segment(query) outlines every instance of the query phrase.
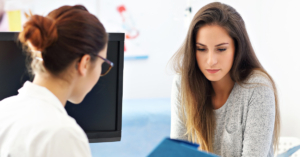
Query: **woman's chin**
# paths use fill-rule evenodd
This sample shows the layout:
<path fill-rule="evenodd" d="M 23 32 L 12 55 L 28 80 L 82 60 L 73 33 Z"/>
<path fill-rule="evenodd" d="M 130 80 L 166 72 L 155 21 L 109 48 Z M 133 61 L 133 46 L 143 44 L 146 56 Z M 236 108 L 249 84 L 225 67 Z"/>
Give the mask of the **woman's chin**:
<path fill-rule="evenodd" d="M 205 76 L 209 81 L 214 82 L 218 81 L 222 79 L 222 77 L 215 75 L 217 76 L 213 76 L 209 75 L 210 76 Z"/>
<path fill-rule="evenodd" d="M 69 99 L 68 101 L 74 104 L 79 104 L 83 101 L 83 97 L 82 99 L 77 98 L 75 99 Z"/>

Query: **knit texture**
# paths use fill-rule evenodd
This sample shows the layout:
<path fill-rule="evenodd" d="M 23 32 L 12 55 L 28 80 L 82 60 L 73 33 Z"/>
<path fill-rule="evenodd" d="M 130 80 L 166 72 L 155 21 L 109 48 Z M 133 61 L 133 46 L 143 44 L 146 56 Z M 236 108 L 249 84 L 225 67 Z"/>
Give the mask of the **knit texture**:
<path fill-rule="evenodd" d="M 273 143 L 273 135 L 275 120 L 275 98 L 271 83 L 265 74 L 255 71 L 248 79 L 245 84 L 239 85 L 236 82 L 225 104 L 220 108 L 214 111 L 216 119 L 216 126 L 213 144 L 213 153 L 223 157 L 273 157 L 274 155 L 272 141 Z M 179 111 L 181 111 L 180 90 L 181 90 L 180 86 L 181 78 L 178 74 L 174 79 L 173 83 L 171 101 L 171 138 L 175 139 L 188 140 L 187 134 L 185 135 L 186 131 L 185 122 L 179 117 Z"/>

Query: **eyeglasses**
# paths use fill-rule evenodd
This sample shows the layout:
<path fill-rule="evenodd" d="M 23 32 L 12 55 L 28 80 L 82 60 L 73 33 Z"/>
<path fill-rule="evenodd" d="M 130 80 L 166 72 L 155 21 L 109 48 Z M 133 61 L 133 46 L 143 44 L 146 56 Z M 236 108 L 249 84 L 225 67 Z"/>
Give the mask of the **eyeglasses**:
<path fill-rule="evenodd" d="M 112 62 L 107 59 L 106 59 L 99 55 L 97 55 L 99 58 L 103 59 L 105 63 L 102 64 L 102 67 L 101 76 L 105 76 L 111 69 L 114 65 L 113 62 Z"/>

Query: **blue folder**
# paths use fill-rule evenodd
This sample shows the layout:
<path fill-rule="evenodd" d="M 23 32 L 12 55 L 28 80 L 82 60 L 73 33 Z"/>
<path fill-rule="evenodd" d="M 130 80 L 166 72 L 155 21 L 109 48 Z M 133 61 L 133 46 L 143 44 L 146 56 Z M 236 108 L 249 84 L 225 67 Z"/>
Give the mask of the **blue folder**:
<path fill-rule="evenodd" d="M 277 155 L 277 157 L 290 157 L 291 156 L 300 149 L 300 145 L 299 145 L 297 146 L 296 146 L 281 154 Z"/>
<path fill-rule="evenodd" d="M 147 156 L 150 157 L 219 157 L 216 155 L 201 151 L 198 150 L 199 145 L 191 143 L 185 141 L 170 139 L 171 138 L 166 138 Z"/>

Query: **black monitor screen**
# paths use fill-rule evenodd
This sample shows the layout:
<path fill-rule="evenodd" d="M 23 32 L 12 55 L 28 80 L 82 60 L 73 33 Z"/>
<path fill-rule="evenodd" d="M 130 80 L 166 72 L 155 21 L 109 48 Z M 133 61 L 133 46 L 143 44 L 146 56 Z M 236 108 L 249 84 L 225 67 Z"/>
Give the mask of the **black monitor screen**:
<path fill-rule="evenodd" d="M 90 142 L 98 142 L 119 141 L 121 138 L 121 128 L 122 106 L 123 69 L 124 51 L 124 33 L 109 33 L 109 39 L 107 51 L 107 59 L 113 62 L 114 66 L 108 74 L 100 78 L 96 85 L 93 88 L 90 93 L 88 93 L 82 103 L 76 105 L 68 102 L 65 108 L 68 114 L 73 117 L 86 133 Z M 21 88 L 25 81 L 32 80 L 26 67 L 26 59 L 25 52 L 23 52 L 21 44 L 15 42 L 18 33 L 14 32 L 1 32 L 0 35 L 0 100 L 10 96 L 17 95 L 18 93 L 17 89 Z"/>

